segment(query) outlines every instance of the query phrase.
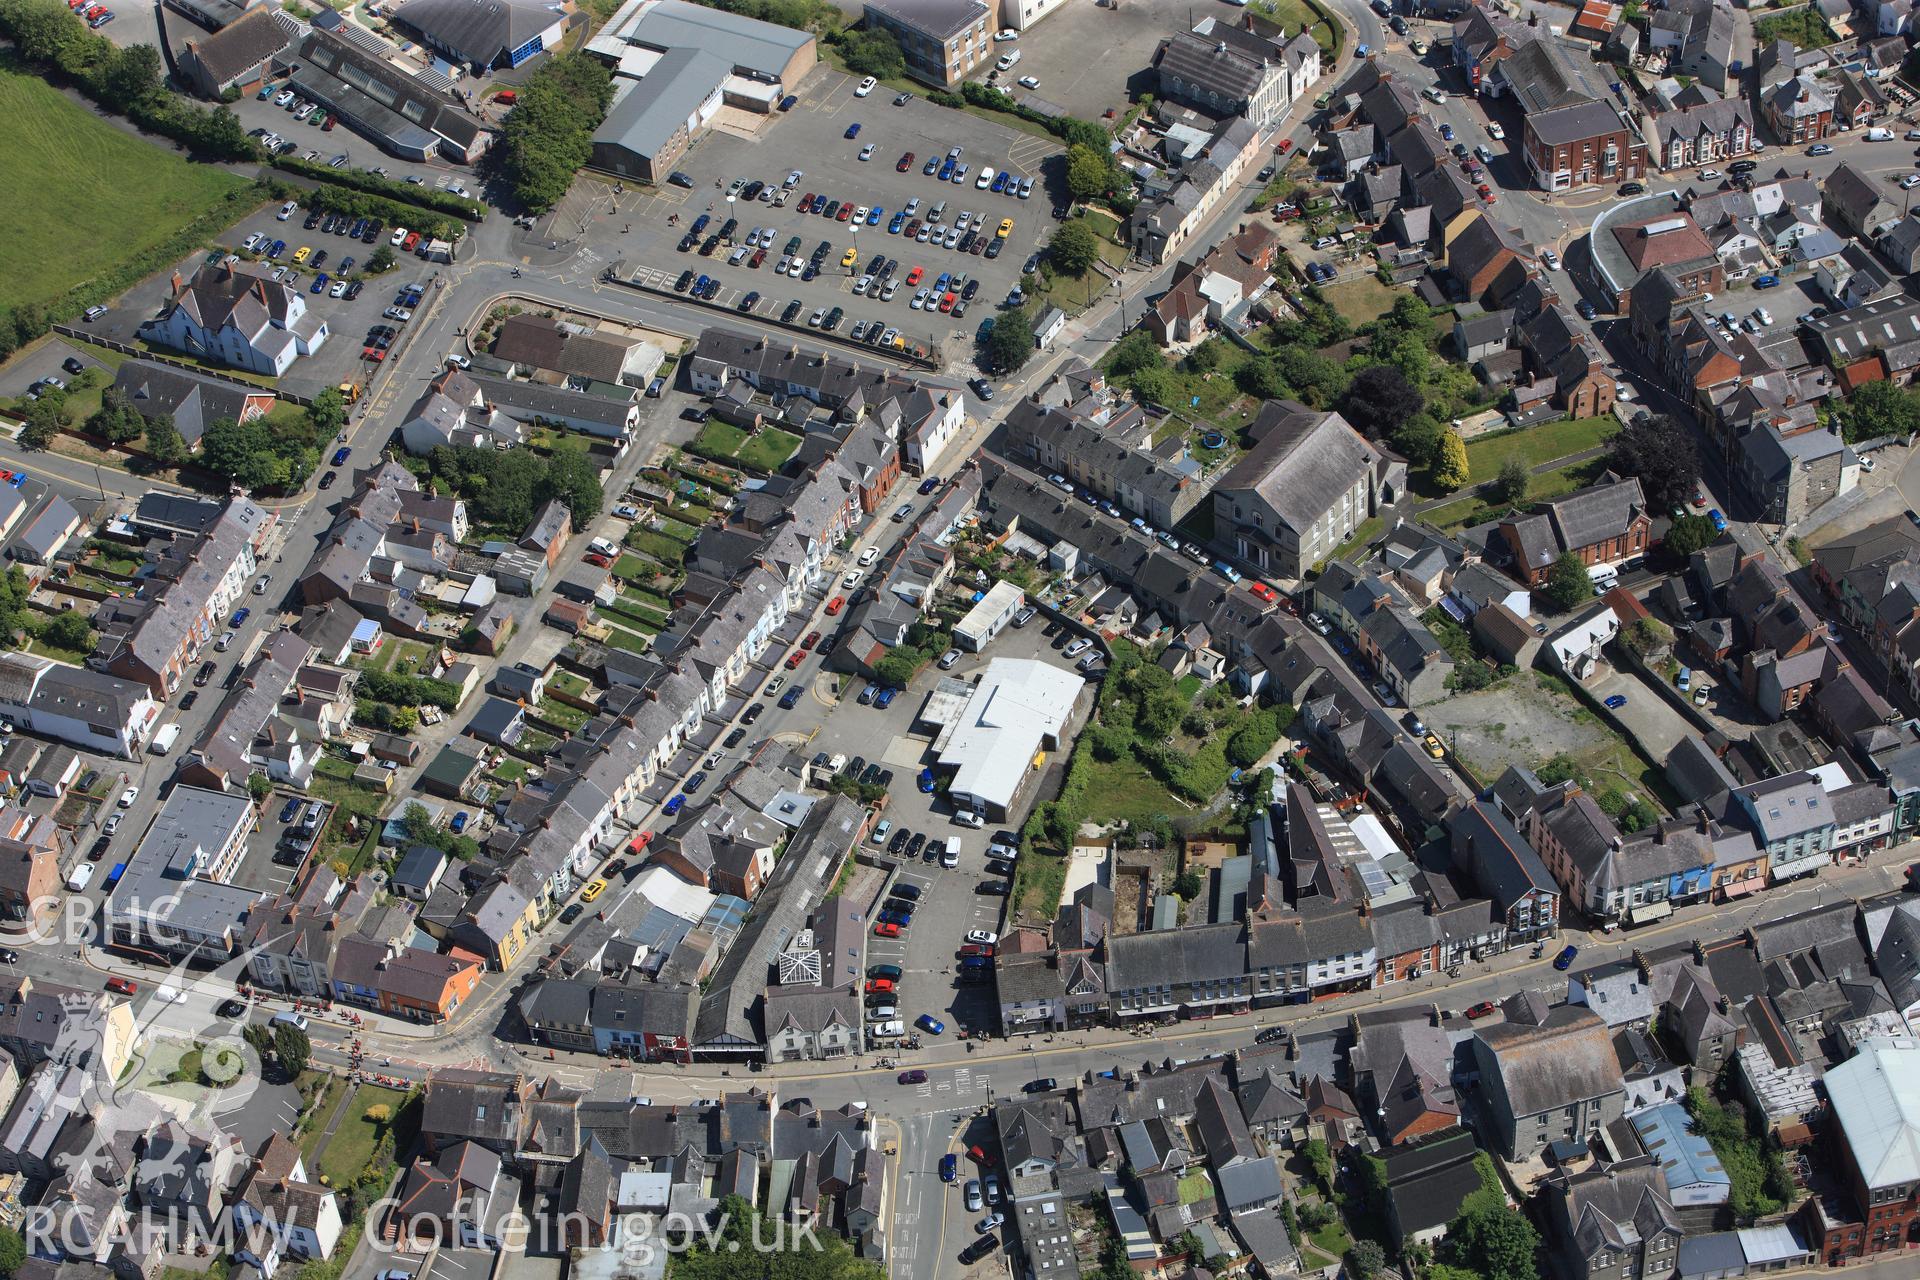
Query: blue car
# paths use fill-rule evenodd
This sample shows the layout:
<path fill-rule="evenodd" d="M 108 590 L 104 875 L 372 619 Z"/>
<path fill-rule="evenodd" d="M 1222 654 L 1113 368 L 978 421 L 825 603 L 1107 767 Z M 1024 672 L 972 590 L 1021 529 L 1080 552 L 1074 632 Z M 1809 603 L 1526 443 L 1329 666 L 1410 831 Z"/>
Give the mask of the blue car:
<path fill-rule="evenodd" d="M 242 607 L 233 614 L 230 623 L 230 627 L 237 628 L 243 625 L 250 616 L 250 607 Z"/>
<path fill-rule="evenodd" d="M 1623 707 L 1627 704 L 1627 699 L 1625 695 L 1615 694 L 1606 698 L 1604 704 L 1608 709 L 1617 710 Z"/>
<path fill-rule="evenodd" d="M 918 493 L 923 496 L 930 495 L 939 487 L 940 481 L 938 477 L 929 477 L 919 486 Z"/>
<path fill-rule="evenodd" d="M 292 822 L 298 815 L 302 807 L 302 801 L 296 797 L 287 801 L 280 814 L 280 823 L 285 824 Z"/>
<path fill-rule="evenodd" d="M 939 1035 L 944 1033 L 945 1023 L 928 1014 L 924 1014 L 915 1020 L 915 1026 L 931 1035 Z"/>
<path fill-rule="evenodd" d="M 877 709 L 886 709 L 897 696 L 897 690 L 890 688 L 884 688 L 876 695 L 873 704 Z"/>
<path fill-rule="evenodd" d="M 1440 133 L 1443 139 L 1449 142 L 1454 141 L 1454 132 L 1452 126 L 1443 122 L 1440 126 Z"/>
<path fill-rule="evenodd" d="M 332 455 L 331 466 L 338 467 L 344 465 L 351 453 L 351 447 L 343 446 Z"/>
<path fill-rule="evenodd" d="M 1567 945 L 1554 959 L 1553 966 L 1556 970 L 1565 971 L 1569 969 L 1578 953 L 1577 947 L 1573 945 Z"/>
<path fill-rule="evenodd" d="M 707 775 L 704 771 L 698 771 L 687 778 L 683 788 L 685 793 L 690 794 L 696 793 L 705 782 Z"/>
<path fill-rule="evenodd" d="M 783 112 L 788 112 L 796 105 L 798 100 L 796 95 L 789 94 L 783 98 L 779 105 L 779 110 Z"/>
<path fill-rule="evenodd" d="M 787 690 L 780 698 L 779 705 L 782 709 L 793 709 L 797 704 L 804 691 L 803 686 L 795 685 Z"/>
<path fill-rule="evenodd" d="M 286 242 L 282 239 L 276 239 L 266 253 L 266 258 L 273 259 L 280 257 L 285 252 L 286 246 Z"/>
<path fill-rule="evenodd" d="M 1009 175 L 1003 170 L 996 174 L 990 186 L 991 192 L 997 194 L 1002 193 L 1005 189 L 1006 183 Z"/>
<path fill-rule="evenodd" d="M 950 1153 L 942 1157 L 939 1164 L 939 1174 L 942 1181 L 949 1183 L 955 1181 L 957 1174 L 957 1156 Z"/>
<path fill-rule="evenodd" d="M 847 139 L 856 139 L 862 126 L 859 122 L 853 122 L 846 130 L 844 136 Z"/>
<path fill-rule="evenodd" d="M 937 180 L 943 182 L 951 180 L 954 169 L 954 162 L 949 159 L 941 163 L 937 176 Z"/>
<path fill-rule="evenodd" d="M 452 833 L 459 834 L 464 831 L 469 819 L 467 811 L 460 811 L 453 817 L 449 828 Z"/>
<path fill-rule="evenodd" d="M 686 796 L 682 794 L 676 794 L 668 800 L 663 809 L 663 813 L 667 816 L 674 816 L 682 809 L 686 801 Z"/>
<path fill-rule="evenodd" d="M 1708 516 L 1717 532 L 1725 532 L 1729 525 L 1722 513 L 1717 509 L 1709 509 Z"/>
<path fill-rule="evenodd" d="M 1755 289 L 1763 289 L 1777 287 L 1780 283 L 1778 276 L 1773 274 L 1765 274 L 1755 280 L 1754 285 Z"/>
<path fill-rule="evenodd" d="M 310 288 L 310 294 L 319 294 L 325 291 L 330 283 L 330 277 L 325 273 L 320 273 L 314 280 Z"/>
<path fill-rule="evenodd" d="M 885 211 L 880 206 L 874 206 L 870 211 L 866 220 L 867 225 L 872 226 L 878 226 Z"/>
<path fill-rule="evenodd" d="M 888 233 L 898 235 L 906 220 L 906 215 L 903 213 L 896 213 L 889 222 L 888 227 Z"/>
<path fill-rule="evenodd" d="M 923 768 L 917 778 L 917 786 L 919 791 L 924 794 L 930 794 L 934 791 L 935 778 L 933 772 L 930 768 Z"/>
<path fill-rule="evenodd" d="M 697 235 L 703 232 L 711 221 L 711 216 L 707 214 L 701 214 L 693 223 L 690 228 L 691 233 Z"/>

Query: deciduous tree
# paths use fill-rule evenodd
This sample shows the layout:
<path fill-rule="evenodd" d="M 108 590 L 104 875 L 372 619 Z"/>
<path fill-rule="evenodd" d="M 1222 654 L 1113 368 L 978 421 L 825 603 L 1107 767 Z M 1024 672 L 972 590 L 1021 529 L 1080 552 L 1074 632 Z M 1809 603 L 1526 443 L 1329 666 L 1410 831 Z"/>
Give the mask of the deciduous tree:
<path fill-rule="evenodd" d="M 1099 250 L 1096 237 L 1084 222 L 1075 221 L 1063 224 L 1049 243 L 1047 250 L 1048 262 L 1062 274 L 1076 277 L 1085 272 L 1097 258 Z"/>
<path fill-rule="evenodd" d="M 1576 553 L 1569 551 L 1562 554 L 1554 564 L 1545 584 L 1543 593 L 1549 603 L 1562 612 L 1571 610 L 1593 597 L 1593 584 L 1585 564 Z"/>
<path fill-rule="evenodd" d="M 1341 411 L 1349 423 L 1371 439 L 1386 438 L 1398 426 L 1420 412 L 1424 406 L 1424 398 L 1397 367 L 1386 364 L 1373 364 L 1363 369 L 1353 378 L 1341 403 Z"/>
<path fill-rule="evenodd" d="M 1675 419 L 1662 415 L 1652 415 L 1624 428 L 1612 441 L 1607 465 L 1619 474 L 1638 478 L 1650 506 L 1658 512 L 1689 502 L 1700 480 L 1700 462 L 1692 430 Z"/>
<path fill-rule="evenodd" d="M 1470 477 L 1470 467 L 1464 444 L 1456 433 L 1451 430 L 1444 430 L 1439 441 L 1439 446 L 1431 470 L 1431 478 L 1436 486 L 1449 491 L 1456 490 L 1467 483 Z"/>

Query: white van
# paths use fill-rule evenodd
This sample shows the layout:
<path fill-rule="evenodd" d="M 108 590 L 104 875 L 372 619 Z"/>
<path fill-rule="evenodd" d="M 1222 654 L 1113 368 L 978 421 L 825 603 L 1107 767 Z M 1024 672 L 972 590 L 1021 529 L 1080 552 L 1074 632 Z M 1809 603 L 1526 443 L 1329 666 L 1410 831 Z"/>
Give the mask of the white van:
<path fill-rule="evenodd" d="M 94 873 L 96 864 L 89 862 L 81 861 L 70 874 L 66 882 L 66 887 L 72 892 L 78 893 L 84 890 L 90 882 Z"/>
<path fill-rule="evenodd" d="M 1021 60 L 1021 51 L 1017 48 L 1001 56 L 996 63 L 997 70 L 1003 73 L 1007 72 Z"/>
<path fill-rule="evenodd" d="M 957 868 L 961 849 L 961 839 L 957 836 L 948 836 L 945 842 L 945 847 L 940 860 L 942 866 L 950 869 Z"/>
<path fill-rule="evenodd" d="M 1423 91 L 1423 96 L 1435 104 L 1443 104 L 1448 100 L 1446 91 L 1437 87 L 1429 87 Z"/>
<path fill-rule="evenodd" d="M 149 747 L 151 753 L 163 756 L 167 754 L 180 736 L 181 728 L 177 722 L 165 725 L 156 734 Z"/>
<path fill-rule="evenodd" d="M 1896 136 L 1892 130 L 1884 127 L 1869 128 L 1865 136 L 1867 141 L 1890 141 Z"/>
<path fill-rule="evenodd" d="M 1618 586 L 1618 575 L 1615 567 L 1607 564 L 1589 566 L 1588 573 L 1596 595 L 1603 594 Z"/>

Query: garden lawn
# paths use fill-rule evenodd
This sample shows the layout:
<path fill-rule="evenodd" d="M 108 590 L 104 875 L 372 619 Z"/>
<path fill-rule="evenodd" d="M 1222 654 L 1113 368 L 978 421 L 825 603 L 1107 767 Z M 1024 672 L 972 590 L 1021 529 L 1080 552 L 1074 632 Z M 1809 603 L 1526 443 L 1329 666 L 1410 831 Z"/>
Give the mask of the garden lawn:
<path fill-rule="evenodd" d="M 348 1099 L 337 1130 L 320 1151 L 318 1159 L 319 1171 L 327 1176 L 333 1186 L 352 1184 L 373 1156 L 380 1132 L 379 1127 L 363 1118 L 367 1109 L 375 1105 L 385 1105 L 396 1115 L 408 1095 L 400 1091 L 362 1084 Z M 331 1116 L 319 1119 L 321 1131 Z"/>
<path fill-rule="evenodd" d="M 1355 279 L 1324 287 L 1321 292 L 1331 306 L 1357 328 L 1371 322 L 1391 309 L 1404 290 L 1382 283 L 1377 276 L 1369 274 Z"/>
<path fill-rule="evenodd" d="M 7 235 L 0 237 L 0 310 L 51 300 L 159 246 L 245 183 L 219 166 L 190 164 L 179 155 L 113 127 L 35 76 L 22 73 L 10 60 L 0 66 L 0 172 L 8 176 Z"/>
<path fill-rule="evenodd" d="M 1508 457 L 1519 456 L 1530 468 L 1594 448 L 1606 442 L 1620 428 L 1617 419 L 1608 415 L 1600 417 L 1557 421 L 1497 434 L 1478 437 L 1466 444 L 1471 481 L 1477 483 L 1497 478 L 1500 468 Z"/>
<path fill-rule="evenodd" d="M 1310 33 L 1326 55 L 1337 55 L 1340 46 L 1338 32 L 1307 5 L 1304 0 L 1259 0 L 1253 7 L 1293 30 L 1309 26 Z"/>
<path fill-rule="evenodd" d="M 748 468 L 770 472 L 776 470 L 792 456 L 801 442 L 799 436 L 774 427 L 765 427 L 751 435 L 737 427 L 709 418 L 688 447 L 690 452 L 712 461 L 735 461 Z"/>
<path fill-rule="evenodd" d="M 1056 915 L 1068 865 L 1066 858 L 1028 848 L 1018 860 L 1012 894 L 1012 915 L 1016 918 L 1038 921 L 1049 921 Z"/>

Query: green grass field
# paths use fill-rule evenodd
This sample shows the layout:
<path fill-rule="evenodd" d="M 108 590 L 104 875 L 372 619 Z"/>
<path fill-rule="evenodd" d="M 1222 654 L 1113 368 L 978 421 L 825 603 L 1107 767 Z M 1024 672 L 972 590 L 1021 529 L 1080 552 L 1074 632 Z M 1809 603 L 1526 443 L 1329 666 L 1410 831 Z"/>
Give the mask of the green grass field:
<path fill-rule="evenodd" d="M 1366 275 L 1323 288 L 1322 292 L 1328 303 L 1352 324 L 1357 327 L 1371 322 L 1392 308 L 1403 290 L 1383 283 L 1375 275 Z"/>
<path fill-rule="evenodd" d="M 1552 422 L 1498 434 L 1481 436 L 1467 443 L 1466 448 L 1472 482 L 1496 479 L 1505 460 L 1511 456 L 1519 456 L 1530 468 L 1597 447 L 1618 431 L 1619 423 L 1612 415 Z"/>
<path fill-rule="evenodd" d="M 155 248 L 245 182 L 220 168 L 189 163 L 176 154 L 112 127 L 35 77 L 0 64 L 0 171 L 9 174 L 8 235 L 0 239 L 0 309 L 52 300 L 123 261 Z"/>

